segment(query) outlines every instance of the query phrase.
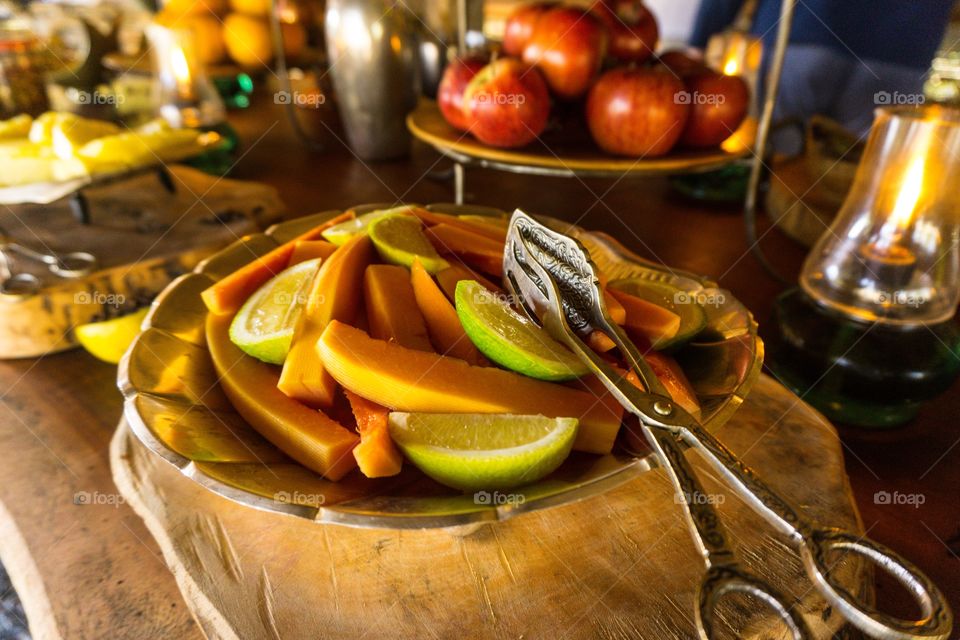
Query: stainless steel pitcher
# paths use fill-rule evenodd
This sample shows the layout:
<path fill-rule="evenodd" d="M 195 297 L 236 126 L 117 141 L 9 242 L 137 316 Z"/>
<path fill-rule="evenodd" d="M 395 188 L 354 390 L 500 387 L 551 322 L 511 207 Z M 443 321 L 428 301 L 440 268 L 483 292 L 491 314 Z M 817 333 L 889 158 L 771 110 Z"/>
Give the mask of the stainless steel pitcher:
<path fill-rule="evenodd" d="M 388 159 L 409 153 L 410 136 L 405 123 L 406 116 L 415 107 L 420 91 L 417 48 L 417 19 L 404 3 L 391 0 L 327 0 L 325 27 L 330 73 L 341 118 L 349 145 L 358 156 L 366 160 Z"/>

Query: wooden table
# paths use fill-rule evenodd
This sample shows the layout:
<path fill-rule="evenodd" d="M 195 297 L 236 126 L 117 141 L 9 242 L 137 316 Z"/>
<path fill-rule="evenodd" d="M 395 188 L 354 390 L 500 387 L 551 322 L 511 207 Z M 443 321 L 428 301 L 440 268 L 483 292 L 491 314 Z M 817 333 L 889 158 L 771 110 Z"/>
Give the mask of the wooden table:
<path fill-rule="evenodd" d="M 115 389 L 115 368 L 99 363 L 85 353 L 76 351 L 34 360 L 0 362 L 0 452 L 0 556 L 21 596 L 36 637 L 101 638 L 196 637 L 200 635 L 144 526 L 125 505 L 119 505 L 107 464 L 107 446 L 121 413 L 120 395 Z M 506 208 L 525 207 L 610 232 L 643 255 L 715 277 L 753 310 L 763 327 L 779 288 L 748 253 L 737 208 L 712 208 L 680 199 L 663 180 L 627 181 L 530 178 L 478 170 L 467 172 L 467 200 Z M 928 407 L 910 427 L 881 434 L 841 428 L 849 476 L 868 535 L 906 555 L 937 582 L 957 609 L 960 599 L 960 445 L 955 416 L 960 415 L 960 384 Z M 333 144 L 325 154 L 311 154 L 298 145 L 279 108 L 266 97 L 248 110 L 231 117 L 246 145 L 232 177 L 259 180 L 277 187 L 292 216 L 355 203 L 385 201 L 440 201 L 451 198 L 451 184 L 430 180 L 428 172 L 448 167 L 431 150 L 416 146 L 412 159 L 368 164 L 355 159 L 329 132 Z M 796 273 L 805 251 L 774 229 L 763 239 L 766 252 L 783 271 Z M 911 613 L 906 595 L 882 579 L 878 584 L 878 604 L 903 615 Z M 874 497 L 878 492 L 921 497 L 922 504 L 883 504 Z"/>

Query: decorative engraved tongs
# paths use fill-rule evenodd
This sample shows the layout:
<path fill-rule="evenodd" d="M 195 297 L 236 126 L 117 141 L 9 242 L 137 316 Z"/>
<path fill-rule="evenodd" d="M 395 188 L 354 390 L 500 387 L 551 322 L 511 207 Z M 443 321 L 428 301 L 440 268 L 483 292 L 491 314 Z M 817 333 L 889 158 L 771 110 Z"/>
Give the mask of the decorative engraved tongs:
<path fill-rule="evenodd" d="M 782 534 L 797 551 L 814 586 L 848 621 L 872 637 L 887 639 L 947 639 L 952 629 L 952 614 L 942 594 L 922 572 L 893 551 L 851 532 L 820 526 L 808 520 L 777 495 L 690 415 L 676 404 L 625 333 L 608 317 L 595 266 L 581 244 L 568 236 L 552 231 L 518 209 L 511 218 L 504 257 L 504 271 L 507 284 L 528 316 L 579 356 L 627 410 L 639 418 L 644 434 L 665 469 L 684 508 L 692 536 L 707 567 L 698 590 L 695 618 L 700 638 L 713 637 L 714 613 L 721 598 L 736 591 L 756 597 L 772 609 L 798 640 L 812 637 L 797 608 L 767 583 L 740 566 L 728 543 L 717 513 L 705 496 L 683 449 L 695 448 L 741 498 Z M 882 613 L 850 593 L 831 576 L 828 562 L 836 552 L 854 552 L 890 573 L 910 591 L 920 605 L 922 619 L 904 620 Z M 630 368 L 638 375 L 647 391 L 642 391 L 621 376 L 580 339 L 594 329 L 604 332 L 614 341 Z"/>

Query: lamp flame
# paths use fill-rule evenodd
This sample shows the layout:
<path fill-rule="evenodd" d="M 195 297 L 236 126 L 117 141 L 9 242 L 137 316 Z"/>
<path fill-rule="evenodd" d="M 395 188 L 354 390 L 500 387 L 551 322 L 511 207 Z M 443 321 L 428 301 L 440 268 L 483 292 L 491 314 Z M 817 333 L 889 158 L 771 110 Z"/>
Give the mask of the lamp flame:
<path fill-rule="evenodd" d="M 924 136 L 917 146 L 917 151 L 908 161 L 903 180 L 899 183 L 896 198 L 888 219 L 884 223 L 880 230 L 880 244 L 887 247 L 898 242 L 909 228 L 918 210 L 925 180 L 927 153 L 932 142 L 932 137 L 929 129 L 920 134 Z"/>

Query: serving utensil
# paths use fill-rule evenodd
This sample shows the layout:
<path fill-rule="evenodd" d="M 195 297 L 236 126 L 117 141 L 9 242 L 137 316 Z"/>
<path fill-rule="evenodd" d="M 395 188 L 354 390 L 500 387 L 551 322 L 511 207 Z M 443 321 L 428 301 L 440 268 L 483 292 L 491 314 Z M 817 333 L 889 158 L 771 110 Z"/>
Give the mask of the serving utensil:
<path fill-rule="evenodd" d="M 716 512 L 682 450 L 687 447 L 698 450 L 735 493 L 788 540 L 797 551 L 814 586 L 848 621 L 872 637 L 888 640 L 947 639 L 952 629 L 952 614 L 941 592 L 918 568 L 888 548 L 852 532 L 822 526 L 807 519 L 774 492 L 716 438 L 702 428 L 698 420 L 676 404 L 626 334 L 608 317 L 596 268 L 584 247 L 574 239 L 550 229 L 518 209 L 511 218 L 504 255 L 504 272 L 507 285 L 526 314 L 582 359 L 620 403 L 640 420 L 642 431 L 665 469 L 683 506 L 693 540 L 707 567 L 698 589 L 695 620 L 700 638 L 713 638 L 715 610 L 724 595 L 738 592 L 758 598 L 778 615 L 796 640 L 812 637 L 799 611 L 777 589 L 739 565 Z M 855 553 L 890 573 L 912 594 L 920 606 L 922 618 L 907 621 L 881 612 L 849 592 L 831 576 L 830 557 L 843 551 Z M 596 329 L 610 336 L 643 384 L 645 391 L 629 383 L 580 338 Z"/>
<path fill-rule="evenodd" d="M 51 251 L 44 252 L 33 249 L 15 242 L 4 229 L 0 226 L 0 295 L 23 296 L 36 294 L 43 287 L 40 278 L 30 273 L 13 273 L 11 265 L 11 254 L 16 254 L 24 258 L 43 264 L 53 274 L 62 278 L 77 278 L 90 274 L 97 266 L 97 258 L 88 252 L 79 252 L 59 253 Z"/>

